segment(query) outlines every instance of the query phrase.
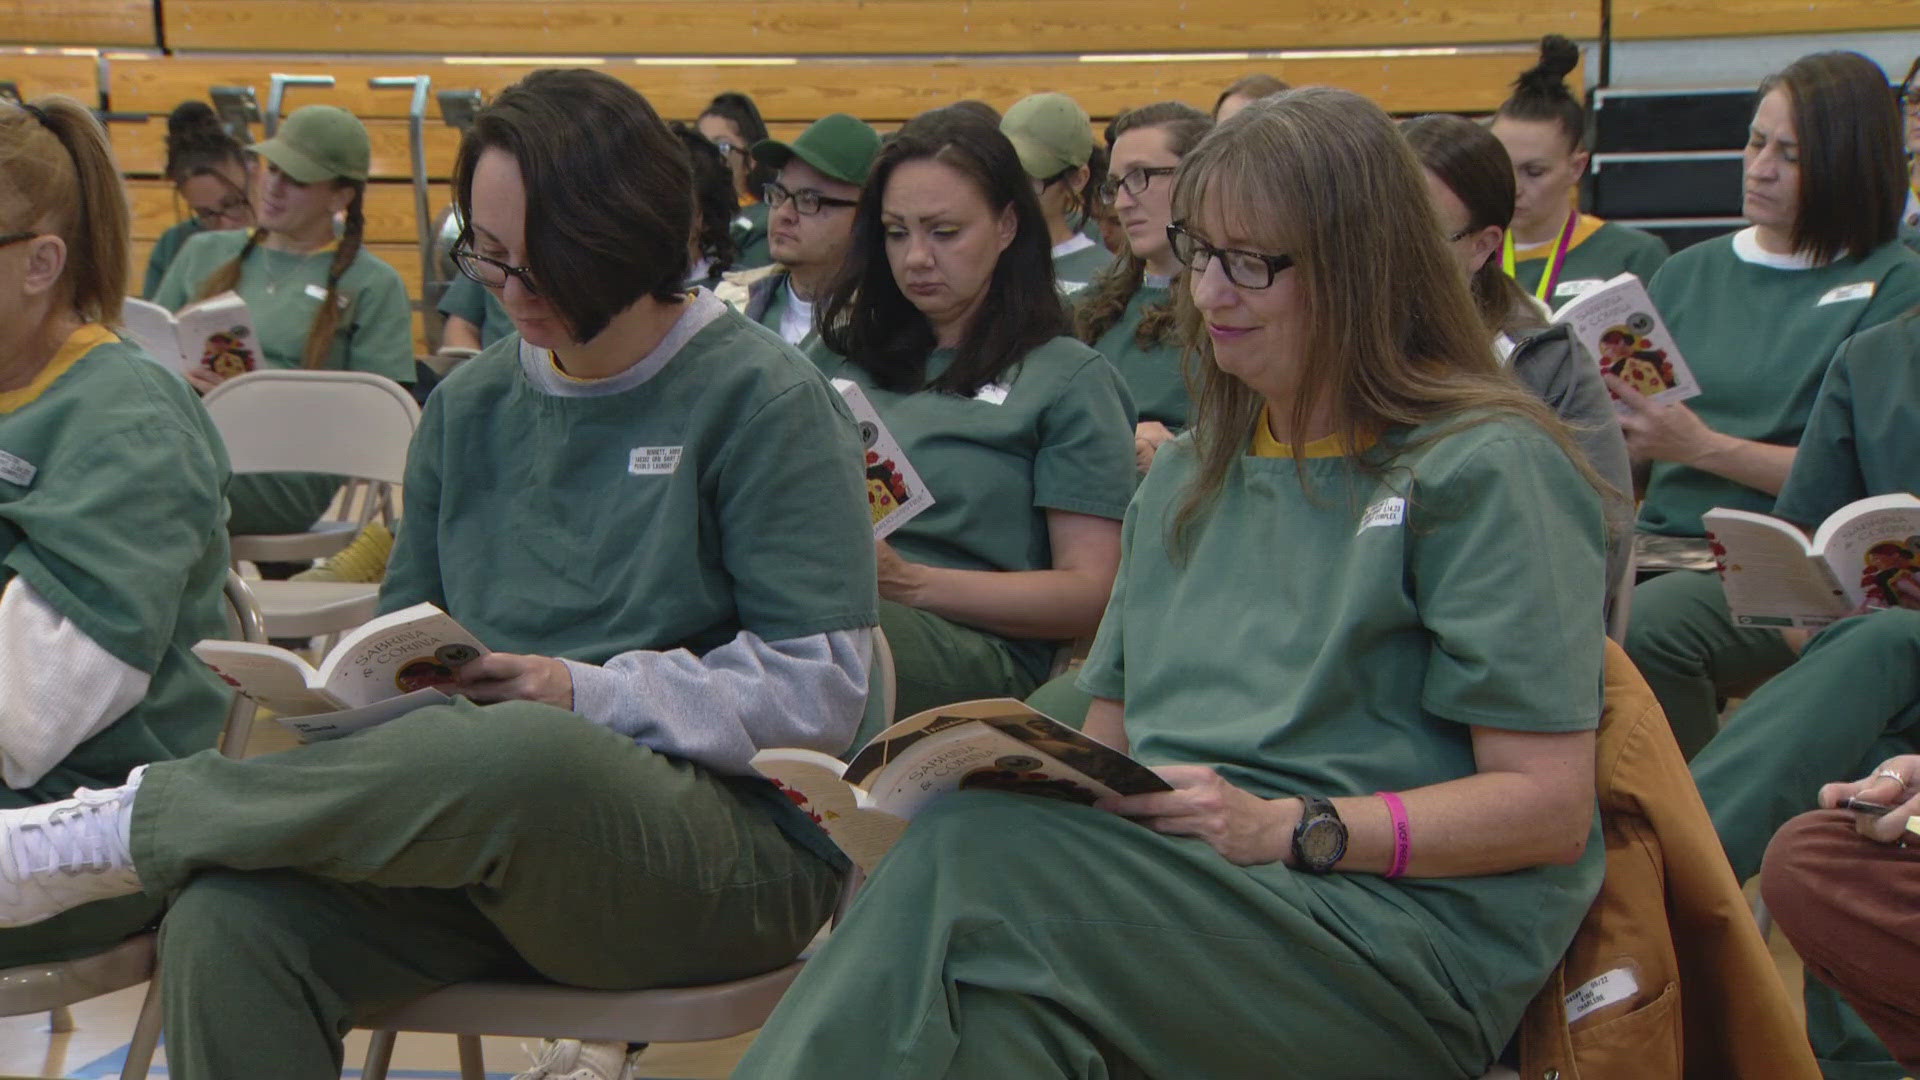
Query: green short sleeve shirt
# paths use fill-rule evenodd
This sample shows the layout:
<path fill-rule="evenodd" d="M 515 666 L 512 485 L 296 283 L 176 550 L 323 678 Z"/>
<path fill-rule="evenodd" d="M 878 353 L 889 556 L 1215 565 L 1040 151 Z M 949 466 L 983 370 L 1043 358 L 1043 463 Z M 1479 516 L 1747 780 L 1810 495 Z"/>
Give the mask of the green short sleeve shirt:
<path fill-rule="evenodd" d="M 1406 453 L 1386 475 L 1365 474 L 1347 457 L 1304 459 L 1277 458 L 1241 457 L 1180 560 L 1170 546 L 1170 525 L 1195 470 L 1196 455 L 1186 435 L 1162 449 L 1139 491 L 1125 523 L 1121 572 L 1079 685 L 1097 696 L 1123 700 L 1132 752 L 1147 764 L 1206 764 L 1257 795 L 1361 796 L 1446 782 L 1476 773 L 1470 728 L 1480 726 L 1527 732 L 1574 732 L 1597 727 L 1602 685 L 1603 522 L 1600 499 L 1550 437 L 1524 421 L 1492 418 Z M 1362 930 L 1375 905 L 1417 909 L 1466 999 L 1485 1015 L 1516 1017 L 1562 952 L 1598 886 L 1605 862 L 1596 812 L 1594 836 L 1579 864 L 1475 878 L 1388 881 L 1368 874 L 1290 875 Z M 1497 1047 L 1511 1032 L 1487 1032 Z"/>
<path fill-rule="evenodd" d="M 167 229 L 156 242 L 149 255 L 141 296 L 150 300 L 154 298 L 165 273 L 187 240 L 207 230 L 194 218 L 189 218 Z"/>
<path fill-rule="evenodd" d="M 647 380 L 617 393 L 562 397 L 530 382 L 526 365 L 551 365 L 550 355 L 511 336 L 454 371 L 431 395 L 407 465 L 407 510 L 380 600 L 387 611 L 426 600 L 438 603 L 492 647 L 601 664 L 621 652 L 685 647 L 701 654 L 747 630 L 774 641 L 874 625 L 877 621 L 875 563 L 859 443 L 846 405 L 805 359 L 768 331 L 728 308 L 699 330 Z"/>
<path fill-rule="evenodd" d="M 1091 244 L 1054 258 L 1053 265 L 1056 280 L 1061 290 L 1069 294 L 1083 288 L 1110 265 L 1113 255 L 1096 240 Z"/>
<path fill-rule="evenodd" d="M 1176 342 L 1169 341 L 1143 346 L 1136 340 L 1139 325 L 1148 308 L 1167 304 L 1171 294 L 1166 286 L 1142 285 L 1129 301 L 1120 319 L 1096 341 L 1094 348 L 1112 364 L 1125 381 L 1136 403 L 1139 421 L 1156 421 L 1177 432 L 1186 428 L 1191 404 L 1181 370 L 1181 348 Z"/>
<path fill-rule="evenodd" d="M 1844 257 L 1819 268 L 1787 269 L 1752 260 L 1749 232 L 1696 245 L 1674 256 L 1655 277 L 1648 289 L 1703 393 L 1686 404 L 1715 432 L 1780 446 L 1797 446 L 1830 361 L 1844 339 L 1889 320 L 1920 303 L 1920 258 L 1893 241 L 1858 259 Z M 1638 522 L 1641 531 L 1674 536 L 1704 536 L 1701 514 L 1717 506 L 1767 513 L 1775 506 L 1773 496 L 1717 475 L 1671 462 L 1653 463 Z"/>
<path fill-rule="evenodd" d="M 1604 222 L 1581 242 L 1568 250 L 1553 293 L 1545 299 L 1550 307 L 1557 308 L 1591 288 L 1624 272 L 1632 272 L 1648 283 L 1669 257 L 1669 250 L 1663 241 L 1648 233 L 1612 222 Z M 1549 258 L 1543 256 L 1517 261 L 1514 270 L 1515 281 L 1530 295 L 1535 295 Z"/>
<path fill-rule="evenodd" d="M 152 676 L 146 696 L 103 731 L 80 745 L 31 790 L 46 800 L 64 797 L 78 786 L 119 784 L 133 766 L 211 748 L 228 698 L 217 678 L 188 651 L 195 642 L 225 634 L 222 594 L 228 560 L 224 497 L 228 462 L 217 434 L 187 384 L 137 349 L 98 326 L 83 328 L 56 362 L 26 387 L 0 395 L 0 559 L 0 583 L 22 577 L 48 604 L 119 661 Z"/>
<path fill-rule="evenodd" d="M 1920 492 L 1920 314 L 1910 314 L 1857 334 L 1841 344 L 1829 366 L 1786 483 L 1775 504 L 1773 514 L 1812 530 L 1843 505 L 1872 495 Z"/>
<path fill-rule="evenodd" d="M 457 276 L 449 285 L 437 308 L 443 316 L 458 317 L 472 324 L 479 329 L 482 348 L 488 347 L 514 331 L 512 320 L 494 294 L 476 281 L 462 274 Z"/>

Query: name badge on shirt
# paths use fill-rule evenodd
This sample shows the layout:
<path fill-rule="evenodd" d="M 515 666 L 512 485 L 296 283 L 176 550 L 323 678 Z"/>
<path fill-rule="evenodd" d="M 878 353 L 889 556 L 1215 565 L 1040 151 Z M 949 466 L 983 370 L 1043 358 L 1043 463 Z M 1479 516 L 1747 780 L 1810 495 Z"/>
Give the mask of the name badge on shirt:
<path fill-rule="evenodd" d="M 1875 293 L 1876 283 L 1872 281 L 1864 281 L 1834 288 L 1823 295 L 1815 306 L 1822 306 L 1835 303 L 1872 298 Z"/>
<path fill-rule="evenodd" d="M 21 458 L 5 451 L 0 451 L 0 479 L 24 487 L 30 486 L 37 474 L 37 467 Z"/>
<path fill-rule="evenodd" d="M 1405 516 L 1406 502 L 1404 498 L 1395 496 L 1383 499 L 1367 507 L 1356 534 L 1369 528 L 1397 526 L 1402 524 Z"/>
<path fill-rule="evenodd" d="M 315 283 L 310 283 L 305 286 L 304 291 L 306 295 L 321 302 L 325 302 L 327 295 L 327 289 L 322 285 Z M 350 299 L 346 294 L 341 294 L 336 297 L 336 304 L 344 311 L 348 305 Z"/>
<path fill-rule="evenodd" d="M 1552 293 L 1555 299 L 1569 299 L 1581 296 L 1606 284 L 1603 279 L 1574 279 L 1558 282 Z"/>
<path fill-rule="evenodd" d="M 989 404 L 1000 405 L 1004 404 L 1010 392 L 1010 386 L 1005 383 L 990 383 L 981 387 L 974 396 L 974 400 L 985 402 Z"/>
<path fill-rule="evenodd" d="M 1593 1012 L 1632 997 L 1640 990 L 1632 968 L 1622 967 L 1603 973 L 1567 994 L 1565 998 L 1566 1023 L 1571 1025 Z"/>
<path fill-rule="evenodd" d="M 629 475 L 669 475 L 675 472 L 682 456 L 683 446 L 639 447 L 630 450 Z"/>

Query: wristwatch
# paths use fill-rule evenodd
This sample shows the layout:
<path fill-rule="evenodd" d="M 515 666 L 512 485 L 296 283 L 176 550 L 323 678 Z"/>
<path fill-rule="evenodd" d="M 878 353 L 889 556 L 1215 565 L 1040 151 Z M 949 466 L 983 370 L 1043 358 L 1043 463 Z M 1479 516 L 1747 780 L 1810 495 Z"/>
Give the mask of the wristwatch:
<path fill-rule="evenodd" d="M 1316 796 L 1297 796 L 1303 804 L 1303 814 L 1292 835 L 1292 850 L 1296 869 L 1315 874 L 1328 874 L 1345 854 L 1348 840 L 1348 829 L 1329 800 Z"/>

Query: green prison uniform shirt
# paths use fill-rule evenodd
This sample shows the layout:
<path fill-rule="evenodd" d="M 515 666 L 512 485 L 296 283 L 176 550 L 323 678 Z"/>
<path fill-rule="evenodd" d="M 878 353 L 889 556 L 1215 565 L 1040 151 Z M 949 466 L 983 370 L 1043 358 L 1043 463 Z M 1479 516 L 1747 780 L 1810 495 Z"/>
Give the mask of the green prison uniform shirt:
<path fill-rule="evenodd" d="M 932 495 L 935 503 L 887 538 L 905 559 L 927 565 L 980 571 L 1032 571 L 1053 567 L 1045 511 L 1053 509 L 1119 520 L 1123 517 L 1137 476 L 1133 447 L 1134 406 L 1122 380 L 1097 352 L 1072 338 L 1057 337 L 1028 353 L 1001 378 L 971 398 L 928 391 L 903 393 L 876 388 L 867 371 L 831 353 L 817 340 L 808 352 L 828 375 L 859 384 Z M 1056 643 L 1002 638 L 1018 661 L 1039 681 L 1049 668 Z M 928 357 L 927 378 L 933 380 L 953 361 L 953 351 L 942 349 Z"/>
<path fill-rule="evenodd" d="M 1149 346 L 1140 345 L 1136 337 L 1139 325 L 1148 307 L 1166 304 L 1171 296 L 1168 287 L 1143 284 L 1128 302 L 1119 320 L 1095 341 L 1094 348 L 1111 363 L 1123 378 L 1138 408 L 1138 421 L 1156 421 L 1177 432 L 1186 428 L 1191 405 L 1181 370 L 1181 349 L 1176 341 L 1168 341 Z"/>
<path fill-rule="evenodd" d="M 156 242 L 150 253 L 141 294 L 142 298 L 153 300 L 166 271 L 187 241 L 206 230 L 197 219 L 191 217 L 167 229 Z"/>
<path fill-rule="evenodd" d="M 1920 361 L 1920 313 L 1911 313 L 1846 339 L 1834 355 L 1816 399 L 1788 479 L 1773 508 L 1774 514 L 1813 530 L 1843 505 L 1873 495 L 1920 491 Z"/>
<path fill-rule="evenodd" d="M 94 325 L 80 330 L 59 357 L 26 387 L 0 395 L 0 448 L 7 466 L 0 480 L 0 584 L 20 576 L 52 607 L 115 658 L 152 676 L 145 698 L 83 744 L 25 793 L 35 803 L 64 798 L 79 786 L 117 786 L 135 765 L 188 755 L 214 745 L 229 697 L 217 678 L 189 652 L 203 638 L 226 636 L 223 591 L 228 560 L 223 489 L 229 476 L 224 447 L 190 387 L 133 345 Z"/>
<path fill-rule="evenodd" d="M 338 294 L 347 300 L 325 368 L 373 372 L 410 386 L 414 379 L 411 302 L 397 270 L 362 248 L 340 280 Z M 266 364 L 287 369 L 301 367 L 308 332 L 324 295 L 333 249 L 307 254 L 283 252 L 256 246 L 247 259 L 236 292 L 248 303 Z M 322 515 L 340 485 L 340 477 L 315 473 L 258 473 L 235 476 L 228 495 L 233 510 L 229 527 L 234 534 L 274 534 L 305 531 Z M 251 233 L 243 230 L 208 232 L 189 241 L 163 279 L 153 301 L 177 311 L 197 298 L 205 281 L 240 252 Z"/>
<path fill-rule="evenodd" d="M 1822 267 L 1791 271 L 1748 262 L 1735 255 L 1733 237 L 1722 237 L 1679 252 L 1656 276 L 1648 289 L 1703 393 L 1685 403 L 1713 430 L 1735 437 L 1783 446 L 1797 446 L 1829 362 L 1841 342 L 1851 335 L 1890 320 L 1920 302 L 1920 259 L 1893 241 L 1858 259 L 1844 257 Z M 1704 536 L 1701 514 L 1717 505 L 1767 514 L 1775 505 L 1772 496 L 1708 472 L 1665 461 L 1653 463 L 1638 522 L 1640 531 L 1677 536 Z"/>
<path fill-rule="evenodd" d="M 1649 233 L 1606 221 L 1567 252 L 1553 293 L 1545 299 L 1549 306 L 1556 309 L 1587 290 L 1624 272 L 1633 272 L 1644 282 L 1650 281 L 1670 255 L 1664 242 Z M 1548 260 L 1543 256 L 1515 261 L 1514 278 L 1529 295 L 1535 295 Z"/>
<path fill-rule="evenodd" d="M 443 316 L 458 317 L 474 325 L 479 330 L 482 349 L 487 348 L 515 330 L 512 321 L 496 295 L 476 281 L 460 273 L 449 285 L 438 306 L 438 310 Z"/>
<path fill-rule="evenodd" d="M 1401 455 L 1384 477 L 1363 473 L 1349 457 L 1240 457 L 1180 562 L 1168 550 L 1170 524 L 1197 466 L 1189 435 L 1163 446 L 1126 516 L 1121 571 L 1079 685 L 1094 695 L 1123 701 L 1132 754 L 1149 765 L 1206 764 L 1258 796 L 1363 796 L 1450 781 L 1476 773 L 1470 725 L 1526 732 L 1588 732 L 1599 724 L 1602 681 L 1603 520 L 1600 499 L 1547 434 L 1518 419 L 1493 417 Z M 1388 880 L 1371 874 L 1290 875 L 1341 935 L 1385 969 L 1427 970 L 1437 961 L 1493 1048 L 1504 1044 L 1540 983 L 1564 952 L 1600 884 L 1605 858 L 1596 806 L 1593 831 L 1579 863 L 1469 878 Z M 1430 953 L 1383 948 L 1410 913 L 1423 925 Z"/>
<path fill-rule="evenodd" d="M 1060 289 L 1069 295 L 1085 287 L 1112 263 L 1113 256 L 1096 238 L 1092 245 L 1054 258 L 1053 265 L 1056 280 Z"/>
<path fill-rule="evenodd" d="M 737 255 L 729 270 L 743 271 L 769 265 L 773 260 L 770 254 L 768 221 L 770 209 L 764 201 L 755 201 L 742 207 L 731 224 L 730 231 L 737 247 Z"/>

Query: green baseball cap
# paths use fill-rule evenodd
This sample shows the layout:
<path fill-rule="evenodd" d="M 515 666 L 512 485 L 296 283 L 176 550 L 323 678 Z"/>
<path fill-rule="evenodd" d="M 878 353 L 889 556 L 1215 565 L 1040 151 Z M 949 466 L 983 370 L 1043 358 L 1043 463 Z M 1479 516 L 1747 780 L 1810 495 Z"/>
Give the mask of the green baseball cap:
<path fill-rule="evenodd" d="M 1009 109 L 1000 123 L 1000 130 L 1013 143 L 1025 171 L 1034 179 L 1049 179 L 1069 169 L 1087 165 L 1093 151 L 1093 139 L 1089 116 L 1072 98 L 1060 93 L 1040 93 L 1024 98 Z"/>
<path fill-rule="evenodd" d="M 771 139 L 762 140 L 751 147 L 754 159 L 778 170 L 796 156 L 828 177 L 858 186 L 864 185 L 880 144 L 880 136 L 873 127 L 848 114 L 836 113 L 821 118 L 809 126 L 790 144 Z"/>
<path fill-rule="evenodd" d="M 309 105 L 294 112 L 283 121 L 272 138 L 255 146 L 254 150 L 296 182 L 306 184 L 335 179 L 367 181 L 370 169 L 370 140 L 364 125 L 347 110 L 327 105 Z"/>

